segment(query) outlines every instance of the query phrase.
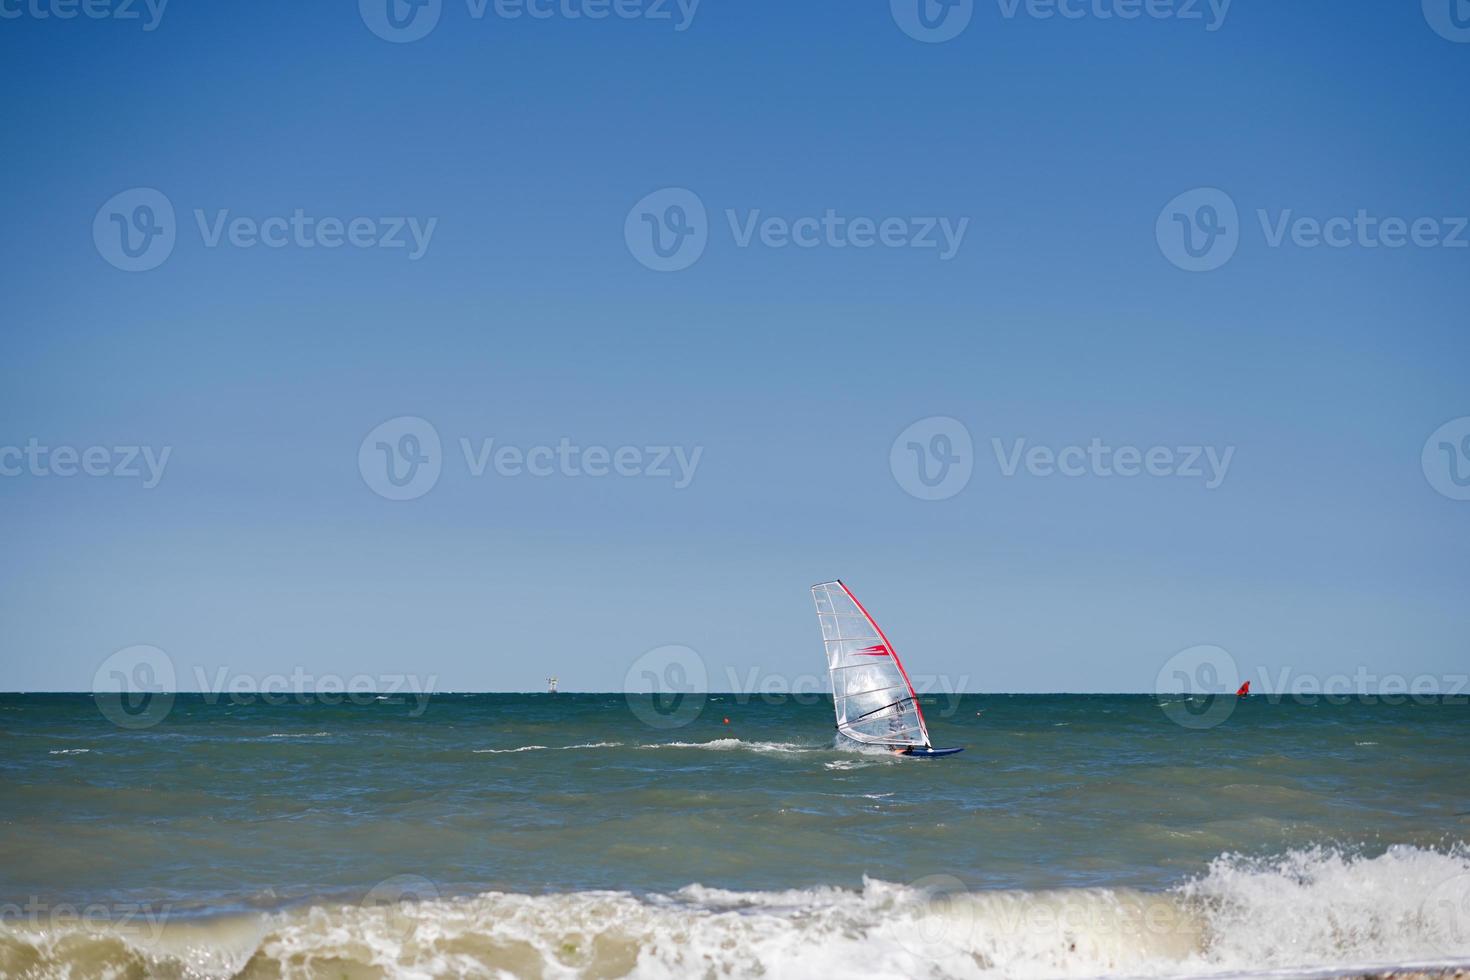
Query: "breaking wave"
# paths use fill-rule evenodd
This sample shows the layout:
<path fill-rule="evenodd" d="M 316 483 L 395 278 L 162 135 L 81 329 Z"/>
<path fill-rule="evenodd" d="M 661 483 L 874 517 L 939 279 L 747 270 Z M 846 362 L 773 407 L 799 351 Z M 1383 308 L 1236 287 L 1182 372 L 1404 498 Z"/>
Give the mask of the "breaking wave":
<path fill-rule="evenodd" d="M 693 885 L 672 893 L 640 896 L 614 890 L 537 895 L 501 893 L 383 905 L 322 906 L 200 922 L 142 918 L 124 923 L 7 921 L 0 928 L 0 976 L 304 977 L 702 977 L 1027 978 L 1121 976 L 1283 975 L 1283 971 L 1359 969 L 1470 961 L 1470 857 L 1461 847 L 1447 852 L 1397 846 L 1373 858 L 1314 848 L 1267 859 L 1222 855 L 1201 876 L 1165 893 L 1103 888 L 1041 891 L 964 891 L 957 880 L 939 875 L 903 885 L 868 879 L 860 890 L 815 888 L 743 893 Z"/>

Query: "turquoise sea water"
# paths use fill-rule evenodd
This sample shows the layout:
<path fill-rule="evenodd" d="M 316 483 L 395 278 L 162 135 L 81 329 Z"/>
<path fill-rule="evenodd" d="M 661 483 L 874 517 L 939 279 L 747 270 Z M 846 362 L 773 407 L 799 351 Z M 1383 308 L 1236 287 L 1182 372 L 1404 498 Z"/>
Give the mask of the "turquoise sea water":
<path fill-rule="evenodd" d="M 1470 783 L 1470 708 L 1453 700 L 1406 704 L 1244 699 L 1212 728 L 1178 725 L 1171 713 L 1210 706 L 1139 695 L 975 696 L 924 699 L 934 743 L 967 747 L 958 757 L 924 762 L 835 744 L 830 699 L 712 694 L 689 724 L 663 728 L 691 712 L 620 694 L 440 695 L 333 705 L 295 696 L 277 704 L 180 694 L 156 725 L 120 728 L 86 695 L 0 695 L 0 896 L 8 926 L 0 963 L 47 976 L 55 957 L 136 956 L 148 975 L 176 972 L 191 954 L 202 975 L 223 974 L 329 942 L 324 910 L 337 909 L 368 939 L 335 951 L 374 975 L 436 971 L 446 950 L 379 942 L 372 896 L 416 899 L 393 914 L 422 917 L 412 932 L 423 943 L 482 940 L 495 930 L 472 925 L 496 902 L 493 925 L 527 934 L 469 955 L 483 966 L 522 975 L 656 973 L 663 955 L 649 937 L 662 928 L 709 929 L 717 963 L 724 928 L 770 916 L 746 950 L 774 941 L 786 956 L 835 939 L 800 932 L 826 914 L 856 915 L 855 963 L 894 957 L 898 976 L 909 971 L 907 945 L 882 935 L 896 916 L 934 916 L 936 893 L 970 902 L 1161 902 L 1189 912 L 1163 944 L 1098 929 L 1146 958 L 1115 963 L 1074 937 L 1061 946 L 1045 927 L 1006 955 L 987 932 L 990 912 L 972 914 L 960 966 L 940 963 L 938 974 L 1097 975 L 1125 965 L 1135 973 L 1197 973 L 1211 970 L 1470 957 Z M 164 946 L 57 947 L 76 924 L 50 910 L 91 905 L 107 920 L 141 907 L 172 925 Z M 1228 922 L 1296 920 L 1302 940 L 1293 949 L 1230 960 Z M 591 923 L 608 917 L 627 933 L 598 953 Z M 297 962 L 313 976 L 320 952 Z M 590 913 L 588 901 L 627 904 Z"/>

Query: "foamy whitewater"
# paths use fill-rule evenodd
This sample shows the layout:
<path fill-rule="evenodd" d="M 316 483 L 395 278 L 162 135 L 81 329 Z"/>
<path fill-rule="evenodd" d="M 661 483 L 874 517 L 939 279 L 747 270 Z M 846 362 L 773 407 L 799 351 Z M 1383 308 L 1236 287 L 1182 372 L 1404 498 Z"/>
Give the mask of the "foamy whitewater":
<path fill-rule="evenodd" d="M 1216 730 L 1181 730 L 1148 698 L 967 698 L 930 726 L 966 754 L 925 763 L 835 746 L 822 706 L 720 697 L 686 726 L 653 729 L 617 695 L 444 697 L 416 718 L 403 706 L 181 704 L 158 726 L 126 732 L 90 718 L 88 700 L 0 696 L 0 977 L 1091 977 L 1312 976 L 1351 971 L 1470 963 L 1470 854 L 1464 843 L 1470 784 L 1465 707 L 1244 705 Z"/>

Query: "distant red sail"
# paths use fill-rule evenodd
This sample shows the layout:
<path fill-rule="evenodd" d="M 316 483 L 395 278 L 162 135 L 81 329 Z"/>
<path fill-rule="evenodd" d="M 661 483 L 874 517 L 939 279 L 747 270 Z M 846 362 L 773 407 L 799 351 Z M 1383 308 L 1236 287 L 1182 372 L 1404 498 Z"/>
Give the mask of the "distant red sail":
<path fill-rule="evenodd" d="M 1248 680 L 1236 691 L 1237 697 L 1244 697 L 1250 695 L 1250 681 Z"/>

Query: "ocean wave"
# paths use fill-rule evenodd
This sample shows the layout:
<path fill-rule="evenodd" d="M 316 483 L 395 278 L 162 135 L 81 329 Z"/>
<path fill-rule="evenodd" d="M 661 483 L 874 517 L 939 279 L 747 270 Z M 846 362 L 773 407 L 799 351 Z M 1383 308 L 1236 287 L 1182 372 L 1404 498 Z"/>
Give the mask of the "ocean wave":
<path fill-rule="evenodd" d="M 704 742 L 693 742 L 679 741 L 659 743 L 649 743 L 638 746 L 642 749 L 655 749 L 674 748 L 719 751 L 748 751 L 768 753 L 797 753 L 822 751 L 822 747 L 793 743 L 758 741 L 748 742 L 738 738 L 728 737 Z"/>
<path fill-rule="evenodd" d="M 69 748 L 63 749 L 48 750 L 48 754 L 53 755 L 72 755 L 89 753 L 92 749 L 82 748 Z"/>
<path fill-rule="evenodd" d="M 1370 970 L 1391 964 L 1470 962 L 1470 858 L 1463 852 L 1397 847 L 1372 858 L 1325 850 L 1296 851 L 1270 859 L 1223 855 L 1194 880 L 1166 893 L 1097 888 L 1041 891 L 965 891 L 954 877 L 936 876 L 903 885 L 868 879 L 860 891 L 827 886 L 751 893 L 693 885 L 665 895 L 599 891 L 536 895 L 497 892 L 400 904 L 327 906 L 206 922 L 142 920 L 114 927 L 6 922 L 0 929 L 0 975 L 47 977 L 104 975 L 285 977 L 372 976 L 415 978 L 462 976 L 682 978 L 713 977 L 1014 978 L 1286 976 L 1292 971 Z"/>
<path fill-rule="evenodd" d="M 580 743 L 564 746 L 553 747 L 536 744 L 504 749 L 488 748 L 471 750 L 475 754 L 505 754 L 529 751 L 548 750 L 561 751 L 579 749 L 604 748 L 620 746 L 624 743 L 601 741 L 603 742 Z"/>

